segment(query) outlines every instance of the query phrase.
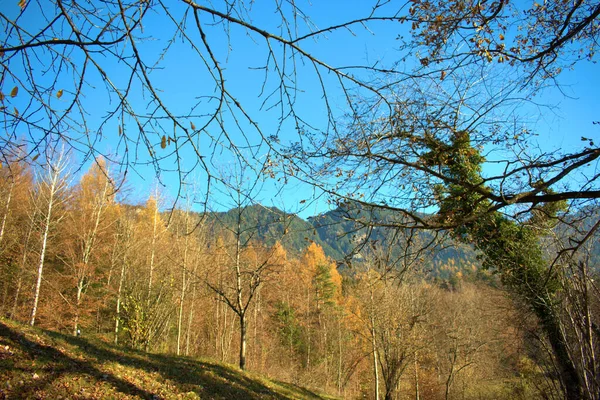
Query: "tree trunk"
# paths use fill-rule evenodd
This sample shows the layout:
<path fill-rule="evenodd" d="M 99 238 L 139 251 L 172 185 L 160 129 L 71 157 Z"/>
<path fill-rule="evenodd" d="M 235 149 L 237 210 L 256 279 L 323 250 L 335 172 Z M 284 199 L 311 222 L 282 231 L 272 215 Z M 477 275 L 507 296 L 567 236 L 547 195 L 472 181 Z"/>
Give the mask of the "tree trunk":
<path fill-rule="evenodd" d="M 236 278 L 237 306 L 237 310 L 235 310 L 239 317 L 240 329 L 240 340 L 239 363 L 240 369 L 244 370 L 246 363 L 246 321 L 246 310 L 243 301 L 243 292 L 241 270 L 241 262 L 240 258 L 241 252 L 241 216 L 239 216 L 237 221 L 235 267 Z"/>
<path fill-rule="evenodd" d="M 185 292 L 184 288 L 182 288 L 179 301 L 179 305 L 177 325 L 177 346 L 176 353 L 179 357 L 181 350 L 181 337 L 182 327 L 184 303 L 184 296 Z M 183 283 L 185 284 L 185 276 L 183 279 Z"/>
<path fill-rule="evenodd" d="M 457 353 L 458 351 L 457 344 L 455 341 L 454 345 L 450 367 L 450 370 L 447 378 L 445 384 L 445 400 L 449 400 L 451 386 L 454 378 L 454 372 L 457 359 Z"/>
<path fill-rule="evenodd" d="M 73 335 L 78 337 L 79 329 L 80 307 L 83 290 L 84 283 L 82 279 L 79 279 L 78 282 L 77 287 L 76 298 L 75 309 L 75 313 L 73 329 Z"/>
<path fill-rule="evenodd" d="M 77 336 L 79 328 L 80 308 L 83 298 L 84 290 L 87 285 L 86 280 L 91 274 L 89 271 L 91 257 L 97 237 L 104 210 L 108 204 L 107 198 L 111 185 L 110 180 L 106 179 L 100 196 L 92 199 L 95 203 L 92 213 L 89 217 L 94 221 L 90 231 L 84 232 L 83 238 L 84 240 L 83 255 L 82 253 L 81 264 L 77 268 L 78 280 L 77 287 L 76 312 L 73 330 L 73 334 Z"/>
<path fill-rule="evenodd" d="M 414 356 L 414 364 L 415 384 L 415 400 L 420 400 L 419 376 L 418 369 L 418 353 L 419 352 L 415 351 Z"/>
<path fill-rule="evenodd" d="M 393 400 L 393 388 L 386 388 L 386 390 L 384 398 L 386 400 Z"/>
<path fill-rule="evenodd" d="M 244 370 L 246 365 L 246 340 L 247 342 L 246 333 L 246 325 L 245 314 L 241 313 L 239 317 L 240 329 L 240 342 L 239 361 L 239 365 L 240 369 Z"/>
<path fill-rule="evenodd" d="M 338 358 L 337 379 L 338 395 L 341 395 L 342 389 L 342 375 L 343 355 L 342 351 L 343 349 L 342 343 L 341 326 L 341 316 L 339 316 L 338 319 Z"/>
<path fill-rule="evenodd" d="M 40 260 L 38 266 L 36 283 L 35 287 L 33 303 L 30 321 L 30 325 L 34 326 L 37 313 L 42 278 L 47 242 L 49 226 L 48 227 L 49 219 L 47 217 L 42 241 L 42 245 L 40 255 Z"/>
<path fill-rule="evenodd" d="M 126 265 L 125 256 L 122 263 L 117 294 L 116 311 L 115 322 L 114 339 L 114 343 L 117 344 L 118 342 L 118 338 L 120 319 L 120 314 L 121 302 L 122 290 L 124 281 L 125 269 Z"/>
<path fill-rule="evenodd" d="M 189 312 L 187 328 L 186 333 L 186 338 L 185 355 L 189 356 L 191 331 L 194 314 L 194 308 L 196 297 L 196 287 L 194 284 L 192 287 L 192 294 L 191 303 L 189 308 Z"/>
<path fill-rule="evenodd" d="M 565 392 L 565 399 L 570 400 L 581 399 L 583 394 L 582 385 L 579 375 L 570 357 L 565 339 L 560 327 L 560 322 L 555 312 L 549 308 L 550 299 L 543 299 L 547 301 L 539 300 L 544 303 L 534 306 L 535 311 L 542 323 L 543 328 L 546 333 L 554 354 L 556 363 Z"/>
<path fill-rule="evenodd" d="M 379 380 L 378 359 L 378 354 L 376 344 L 376 336 L 375 338 L 376 333 L 373 319 L 372 317 L 371 338 L 372 349 L 373 361 L 373 369 L 375 382 L 375 400 L 379 400 L 380 396 Z"/>
<path fill-rule="evenodd" d="M 149 270 L 149 274 L 147 294 L 147 301 L 150 301 L 151 292 L 153 283 L 153 278 L 155 255 L 155 248 L 157 236 L 156 233 L 157 229 L 158 213 L 158 197 L 156 200 L 154 216 L 153 221 L 153 231 L 151 245 L 151 253 Z"/>
<path fill-rule="evenodd" d="M 374 295 L 372 286 L 370 292 L 370 302 L 371 314 L 370 318 L 371 328 L 370 330 L 371 334 L 371 340 L 373 360 L 373 368 L 375 383 L 375 400 L 379 400 L 380 396 L 379 380 L 378 361 L 378 356 L 376 338 L 376 333 L 375 318 L 374 311 L 375 313 L 374 300 Z"/>
<path fill-rule="evenodd" d="M 307 340 L 306 363 L 306 369 L 310 368 L 311 360 L 311 324 L 310 320 L 311 312 L 310 308 L 311 304 L 310 300 L 311 294 L 309 289 L 308 288 L 306 292 L 307 304 L 307 319 L 308 321 L 306 330 L 307 334 Z"/>
<path fill-rule="evenodd" d="M 187 232 L 188 228 L 188 224 L 189 212 L 186 212 L 185 221 L 184 234 L 185 236 L 183 254 L 181 292 L 180 290 L 179 308 L 177 330 L 177 353 L 178 357 L 181 353 L 181 340 L 183 321 L 184 302 L 188 284 L 187 279 L 187 261 L 189 241 L 189 236 Z"/>
<path fill-rule="evenodd" d="M 52 214 L 59 177 L 60 168 L 57 162 L 56 168 L 52 167 L 51 178 L 51 182 L 48 194 L 48 202 L 46 216 L 43 227 L 43 232 L 41 248 L 36 280 L 33 303 L 30 321 L 30 325 L 34 326 L 37 313 L 44 264 L 48 238 L 52 218 Z"/>
<path fill-rule="evenodd" d="M 15 185 L 15 182 L 13 178 L 11 181 L 10 187 L 5 204 L 5 210 L 0 227 L 0 242 L 1 244 L 4 236 L 6 222 L 9 214 L 10 209 L 10 205 L 12 197 L 13 189 Z"/>
<path fill-rule="evenodd" d="M 214 340 L 215 338 L 214 345 L 215 356 L 216 358 L 219 353 L 220 348 L 219 343 L 219 338 L 221 337 L 220 332 L 220 303 L 218 299 L 215 299 L 215 321 L 213 332 L 214 330 Z"/>

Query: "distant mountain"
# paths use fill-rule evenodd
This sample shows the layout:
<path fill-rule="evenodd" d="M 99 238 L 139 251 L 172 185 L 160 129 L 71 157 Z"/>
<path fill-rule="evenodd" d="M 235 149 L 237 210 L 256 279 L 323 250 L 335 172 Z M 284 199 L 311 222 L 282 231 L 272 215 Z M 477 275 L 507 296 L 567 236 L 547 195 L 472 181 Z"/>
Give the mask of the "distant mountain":
<path fill-rule="evenodd" d="M 250 238 L 272 245 L 278 240 L 291 255 L 300 255 L 312 241 L 323 247 L 326 255 L 341 264 L 361 264 L 372 248 L 388 249 L 391 260 L 401 257 L 408 241 L 412 242 L 414 249 L 425 246 L 427 250 L 418 254 L 421 269 L 433 276 L 445 279 L 460 271 L 474 272 L 479 270 L 480 263 L 476 252 L 472 246 L 452 240 L 445 232 L 419 231 L 411 233 L 390 228 L 402 221 L 402 215 L 386 210 L 365 208 L 353 204 L 343 206 L 306 220 L 273 207 L 254 205 L 242 209 L 240 214 L 238 209 L 209 214 L 209 225 L 231 230 L 237 225 L 238 215 L 241 219 L 241 230 L 245 239 Z M 580 227 L 587 228 L 586 233 L 600 218 L 600 211 L 583 210 L 573 219 L 582 219 L 578 223 Z M 592 265 L 600 263 L 600 241 L 590 241 Z M 577 237 L 572 226 L 560 225 L 555 228 L 564 235 Z M 429 217 L 423 213 L 422 218 Z"/>
<path fill-rule="evenodd" d="M 402 256 L 407 249 L 407 242 L 411 243 L 412 247 L 408 248 L 408 253 L 413 253 L 424 247 L 426 250 L 420 251 L 418 255 L 421 260 L 421 268 L 433 275 L 446 277 L 447 273 L 443 272 L 442 266 L 453 265 L 457 271 L 463 268 L 471 269 L 480 264 L 472 247 L 452 240 L 443 232 L 399 230 L 390 227 L 401 224 L 403 216 L 392 211 L 354 206 L 350 207 L 346 205 L 318 216 L 309 218 L 309 222 L 314 226 L 322 241 L 328 243 L 335 252 L 328 256 L 340 260 L 352 255 L 353 262 L 359 262 L 370 251 L 369 247 L 375 246 L 389 250 L 390 259 L 394 260 Z M 424 213 L 421 218 L 428 218 Z"/>
<path fill-rule="evenodd" d="M 360 220 L 392 225 L 399 216 L 389 211 L 369 210 L 358 208 L 352 209 L 341 207 L 305 221 L 294 214 L 290 214 L 276 208 L 259 205 L 253 205 L 244 208 L 209 214 L 210 225 L 235 231 L 239 217 L 243 241 L 252 238 L 272 246 L 278 240 L 290 254 L 297 255 L 301 254 L 311 242 L 315 242 L 323 248 L 326 255 L 341 264 L 360 264 L 372 247 L 389 248 L 391 259 L 398 258 L 404 250 L 409 236 L 409 231 L 397 233 L 395 229 L 384 227 L 368 228 L 355 221 Z M 421 231 L 410 237 L 415 249 L 419 246 L 426 245 L 429 250 L 418 255 L 422 258 L 422 268 L 437 276 L 445 277 L 443 266 L 453 264 L 458 271 L 462 266 L 470 268 L 478 264 L 474 250 L 470 247 L 445 238 L 441 239 L 435 237 L 433 232 Z"/>
<path fill-rule="evenodd" d="M 232 209 L 226 212 L 217 212 L 209 214 L 209 220 L 215 223 L 211 225 L 221 226 L 229 230 L 235 230 L 239 219 L 243 240 L 254 239 L 265 243 L 270 246 L 279 241 L 290 254 L 297 255 L 301 254 L 308 246 L 312 242 L 319 244 L 328 256 L 336 259 L 339 255 L 328 242 L 322 240 L 312 225 L 294 214 L 287 213 L 274 207 L 267 207 L 260 205 L 253 205 L 240 209 Z"/>

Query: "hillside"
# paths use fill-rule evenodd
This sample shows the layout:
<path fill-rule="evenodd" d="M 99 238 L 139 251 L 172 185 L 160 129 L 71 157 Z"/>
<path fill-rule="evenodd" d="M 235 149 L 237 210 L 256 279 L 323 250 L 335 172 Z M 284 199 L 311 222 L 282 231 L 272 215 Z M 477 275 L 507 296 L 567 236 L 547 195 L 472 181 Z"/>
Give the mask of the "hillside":
<path fill-rule="evenodd" d="M 369 211 L 362 209 L 350 209 L 338 208 L 318 216 L 310 218 L 306 221 L 293 214 L 286 213 L 276 208 L 253 205 L 242 209 L 240 226 L 244 240 L 250 237 L 270 245 L 279 241 L 291 255 L 298 256 L 313 241 L 322 247 L 327 256 L 339 262 L 345 262 L 347 256 L 352 253 L 366 237 L 368 231 L 352 219 L 364 219 L 381 223 L 392 224 L 397 215 L 379 210 Z M 423 267 L 433 275 L 447 278 L 441 267 L 448 264 L 469 267 L 478 264 L 474 250 L 469 246 L 445 238 L 442 242 L 439 238 L 435 240 L 431 232 L 420 231 L 413 239 L 420 244 L 427 244 L 429 251 L 422 254 L 424 258 Z M 401 256 L 405 239 L 401 236 L 394 238 L 394 232 L 391 228 L 375 227 L 369 233 L 369 240 L 378 243 L 380 247 L 390 247 L 392 258 Z M 239 216 L 236 208 L 225 212 L 208 214 L 209 227 L 224 226 L 230 230 L 235 228 Z M 360 264 L 362 255 L 354 255 L 353 264 Z M 437 246 L 429 245 L 435 241 Z"/>
<path fill-rule="evenodd" d="M 252 205 L 242 209 L 241 216 L 241 228 L 243 240 L 250 238 L 263 242 L 270 246 L 279 241 L 292 255 L 299 255 L 313 241 L 321 246 L 329 257 L 340 259 L 343 255 L 332 247 L 332 243 L 322 239 L 311 223 L 304 220 L 293 214 L 287 213 L 274 207 L 267 207 L 260 205 Z M 209 225 L 214 226 L 223 225 L 229 229 L 235 228 L 239 214 L 236 208 L 225 212 L 208 213 Z"/>
<path fill-rule="evenodd" d="M 410 236 L 408 232 L 395 236 L 395 230 L 377 225 L 393 226 L 401 216 L 392 212 L 378 209 L 369 210 L 357 205 L 346 205 L 305 220 L 294 214 L 287 213 L 274 207 L 267 207 L 257 204 L 243 208 L 241 215 L 241 228 L 243 240 L 252 239 L 272 245 L 278 240 L 290 255 L 298 257 L 310 243 L 314 242 L 323 248 L 326 255 L 341 264 L 347 264 L 348 255 L 353 255 L 352 262 L 353 266 L 359 266 L 369 246 L 362 248 L 358 255 L 354 253 L 367 238 L 381 248 L 390 248 L 390 260 L 402 257 L 406 238 Z M 479 268 L 480 262 L 472 246 L 455 241 L 443 232 L 438 232 L 436 237 L 434 231 L 417 231 L 412 234 L 413 251 L 423 245 L 428 249 L 418 254 L 421 259 L 420 266 L 428 275 L 434 278 L 448 279 L 456 271 L 471 272 Z M 239 216 L 236 208 L 225 212 L 214 212 L 207 215 L 207 224 L 216 231 L 224 226 L 226 230 L 234 230 Z M 582 212 L 575 217 L 584 228 L 584 232 L 590 231 L 592 222 L 597 221 L 598 211 Z M 597 265 L 600 258 L 600 246 L 596 240 L 591 245 L 591 254 L 592 265 Z M 571 227 L 561 224 L 556 229 L 564 235 L 578 237 Z M 372 222 L 374 227 L 366 228 L 355 221 L 362 221 L 367 225 Z M 349 271 L 345 267 L 341 271 Z"/>
<path fill-rule="evenodd" d="M 210 361 L 165 355 L 150 354 L 114 346 L 100 340 L 69 336 L 55 332 L 26 327 L 6 320 L 0 320 L 0 399 L 23 399 L 27 398 L 56 399 L 218 399 L 330 399 L 306 389 L 282 382 L 272 381 L 251 373 L 243 372 L 231 366 Z"/>

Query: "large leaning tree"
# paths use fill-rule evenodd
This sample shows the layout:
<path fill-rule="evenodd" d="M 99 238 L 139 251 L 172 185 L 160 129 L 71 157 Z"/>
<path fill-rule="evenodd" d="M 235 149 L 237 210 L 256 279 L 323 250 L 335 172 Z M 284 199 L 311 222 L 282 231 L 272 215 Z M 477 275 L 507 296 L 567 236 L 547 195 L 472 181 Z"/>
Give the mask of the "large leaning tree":
<path fill-rule="evenodd" d="M 594 140 L 600 121 L 589 121 L 586 131 L 568 132 L 581 138 L 580 147 L 549 148 L 525 118 L 542 101 L 539 92 L 560 87 L 561 71 L 590 66 L 600 39 L 600 2 L 583 0 L 557 1 L 390 1 L 378 0 L 323 5 L 300 1 L 255 2 L 251 1 L 25 1 L 3 6 L 0 19 L 4 34 L 0 39 L 0 96 L 3 127 L 0 140 L 0 162 L 17 159 L 33 160 L 58 144 L 69 146 L 84 162 L 101 156 L 121 166 L 124 176 L 152 167 L 159 177 L 176 176 L 181 188 L 191 175 L 203 177 L 207 194 L 218 179 L 218 162 L 225 153 L 259 174 L 287 179 L 299 179 L 346 203 L 392 211 L 398 218 L 383 222 L 365 218 L 357 223 L 450 232 L 458 239 L 475 243 L 488 267 L 496 269 L 538 318 L 553 355 L 566 398 L 597 397 L 599 389 L 594 343 L 598 330 L 584 311 L 581 325 L 590 327 L 568 335 L 557 310 L 563 293 L 574 293 L 564 287 L 566 266 L 581 265 L 577 255 L 600 226 L 595 209 L 600 193 L 598 163 L 600 148 Z M 539 246 L 555 229 L 557 218 L 568 224 L 570 238 L 553 257 L 547 257 Z M 375 60 L 361 53 L 364 46 L 390 40 L 395 39 L 386 55 Z M 590 344 L 591 354 L 574 351 L 571 337 Z M 329 45 L 328 38 L 345 41 L 344 58 Z"/>
<path fill-rule="evenodd" d="M 595 307 L 599 295 L 582 251 L 587 241 L 598 240 L 598 159 L 600 151 L 592 138 L 598 133 L 598 121 L 589 120 L 587 131 L 567 132 L 581 139 L 581 147 L 569 150 L 550 148 L 537 138 L 538 132 L 525 123 L 525 113 L 537 101 L 539 92 L 558 85 L 561 69 L 580 67 L 579 62 L 592 61 L 598 43 L 600 3 L 596 2 L 547 2 L 522 9 L 508 2 L 415 2 L 407 14 L 412 19 L 411 36 L 401 41 L 400 50 L 403 55 L 394 72 L 372 80 L 380 85 L 377 95 L 357 94 L 343 128 L 325 138 L 315 135 L 315 147 L 304 146 L 302 169 L 310 172 L 307 179 L 340 198 L 350 217 L 365 227 L 381 226 L 404 229 L 427 229 L 450 233 L 454 238 L 473 245 L 480 252 L 484 266 L 498 273 L 506 286 L 523 302 L 539 324 L 539 335 L 552 358 L 551 369 L 567 399 L 597 398 L 600 393 L 600 371 L 597 360 L 600 335 Z M 415 66 L 407 72 L 398 71 L 412 56 Z M 386 219 L 374 219 L 383 210 L 390 211 Z M 549 238 L 562 235 L 563 239 L 549 245 Z"/>

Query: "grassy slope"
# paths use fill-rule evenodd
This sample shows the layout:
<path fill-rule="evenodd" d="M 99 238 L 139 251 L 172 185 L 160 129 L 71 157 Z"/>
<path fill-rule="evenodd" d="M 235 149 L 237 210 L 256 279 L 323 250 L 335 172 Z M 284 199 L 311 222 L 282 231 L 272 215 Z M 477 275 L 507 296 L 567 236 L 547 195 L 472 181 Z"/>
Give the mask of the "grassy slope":
<path fill-rule="evenodd" d="M 0 399 L 27 398 L 58 399 L 128 399 L 132 398 L 157 399 L 324 399 L 328 398 L 303 388 L 281 382 L 267 380 L 251 373 L 245 373 L 231 366 L 209 361 L 165 355 L 148 354 L 110 345 L 97 340 L 91 340 L 22 326 L 6 320 L 0 320 Z"/>

